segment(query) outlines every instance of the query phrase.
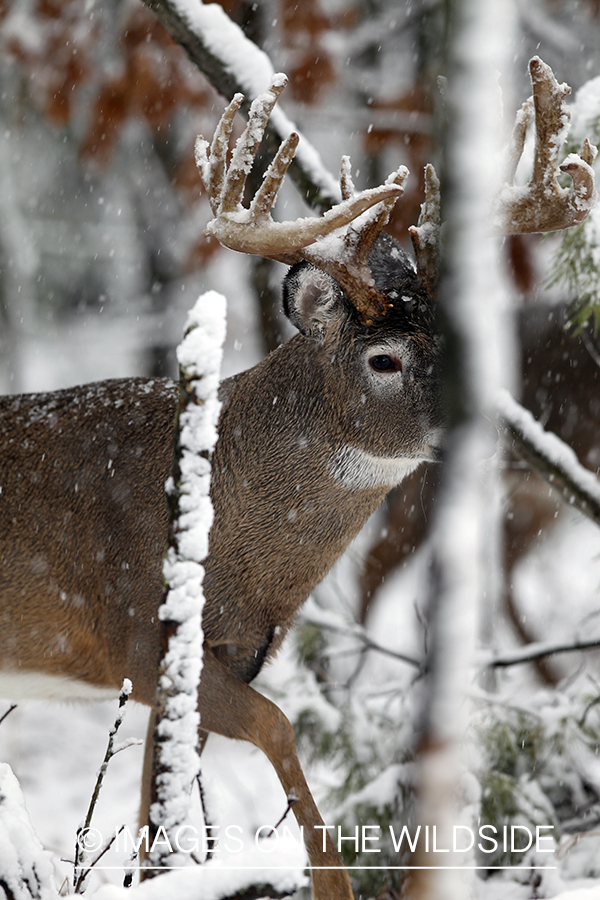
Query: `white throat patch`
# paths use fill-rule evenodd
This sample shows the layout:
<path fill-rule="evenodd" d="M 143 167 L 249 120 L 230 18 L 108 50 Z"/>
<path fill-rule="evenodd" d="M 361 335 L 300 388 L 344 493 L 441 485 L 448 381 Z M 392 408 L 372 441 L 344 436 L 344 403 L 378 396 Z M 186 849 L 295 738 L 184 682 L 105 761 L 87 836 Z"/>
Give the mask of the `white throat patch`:
<path fill-rule="evenodd" d="M 374 456 L 359 448 L 349 446 L 345 446 L 336 451 L 328 466 L 333 478 L 347 488 L 353 490 L 364 490 L 377 487 L 393 487 L 400 483 L 404 478 L 416 469 L 423 460 L 411 458 L 381 457 Z"/>

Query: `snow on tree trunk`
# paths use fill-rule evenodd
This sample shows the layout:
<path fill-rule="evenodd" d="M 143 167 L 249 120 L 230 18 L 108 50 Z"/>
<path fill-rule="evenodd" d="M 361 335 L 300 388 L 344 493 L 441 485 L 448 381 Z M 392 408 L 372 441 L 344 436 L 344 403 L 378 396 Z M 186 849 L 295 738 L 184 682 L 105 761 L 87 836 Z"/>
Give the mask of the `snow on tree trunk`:
<path fill-rule="evenodd" d="M 469 855 L 453 849 L 454 826 L 473 826 L 479 803 L 479 786 L 469 770 L 466 752 L 469 707 L 467 696 L 473 675 L 475 650 L 479 633 L 482 601 L 488 602 L 485 558 L 489 551 L 490 533 L 487 511 L 494 493 L 493 465 L 486 467 L 493 477 L 485 480 L 481 461 L 493 454 L 489 424 L 483 416 L 493 416 L 495 398 L 511 357 L 505 324 L 504 293 L 498 259 L 499 243 L 490 233 L 490 209 L 500 184 L 499 147 L 501 110 L 497 71 L 510 72 L 510 61 L 503 56 L 511 45 L 511 0 L 483 3 L 478 0 L 454 0 L 448 4 L 449 46 L 445 100 L 446 127 L 442 176 L 445 237 L 440 295 L 440 311 L 446 338 L 446 365 L 444 378 L 450 421 L 444 477 L 434 524 L 430 593 L 427 691 L 419 741 L 417 819 L 422 826 L 436 827 L 436 848 L 449 851 L 436 854 L 421 844 L 412 860 L 413 865 L 447 867 L 413 872 L 408 896 L 441 900 L 468 897 L 473 887 L 472 873 L 450 868 L 475 864 Z"/>
<path fill-rule="evenodd" d="M 208 553 L 208 538 L 214 515 L 210 495 L 210 455 L 216 443 L 220 405 L 217 394 L 225 328 L 225 298 L 212 291 L 201 296 L 188 317 L 184 339 L 176 351 L 180 368 L 178 415 L 173 474 L 167 485 L 170 513 L 169 541 L 163 569 L 166 596 L 160 610 L 163 656 L 160 662 L 155 721 L 152 797 L 150 812 L 150 853 L 147 860 L 147 875 L 165 868 L 190 864 L 190 854 L 177 852 L 178 830 L 186 821 L 189 811 L 191 786 L 199 773 L 197 692 L 201 674 L 202 642 L 201 614 L 204 601 L 202 586 L 204 571 L 202 564 Z"/>

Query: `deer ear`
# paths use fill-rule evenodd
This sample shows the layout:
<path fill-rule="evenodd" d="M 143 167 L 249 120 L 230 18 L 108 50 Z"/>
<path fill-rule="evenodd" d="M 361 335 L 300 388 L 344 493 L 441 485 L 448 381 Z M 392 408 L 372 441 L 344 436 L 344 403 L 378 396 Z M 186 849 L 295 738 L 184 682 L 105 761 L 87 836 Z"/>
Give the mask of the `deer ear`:
<path fill-rule="evenodd" d="M 342 291 L 334 279 L 312 264 L 301 262 L 290 269 L 286 276 L 283 286 L 283 302 L 284 312 L 291 322 L 305 336 L 323 340 L 331 327 L 344 317 L 344 304 Z"/>

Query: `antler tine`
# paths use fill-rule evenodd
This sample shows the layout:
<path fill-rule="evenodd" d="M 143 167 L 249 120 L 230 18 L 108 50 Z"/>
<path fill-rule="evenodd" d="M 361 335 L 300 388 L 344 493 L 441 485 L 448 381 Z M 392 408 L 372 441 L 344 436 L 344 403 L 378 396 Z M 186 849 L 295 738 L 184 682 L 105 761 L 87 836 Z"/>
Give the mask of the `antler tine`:
<path fill-rule="evenodd" d="M 348 228 L 345 237 L 346 246 L 352 250 L 356 263 L 366 266 L 369 255 L 377 238 L 389 220 L 390 215 L 397 198 L 395 196 L 382 202 L 363 215 Z M 386 179 L 385 185 L 395 185 L 404 191 L 404 183 L 409 173 L 407 168 L 402 165 Z M 351 181 L 346 180 L 346 190 L 350 188 Z"/>
<path fill-rule="evenodd" d="M 440 239 L 440 183 L 433 166 L 429 163 L 425 168 L 425 201 L 421 206 L 418 224 L 409 228 L 417 265 L 417 273 L 432 296 L 438 279 L 439 269 Z"/>
<path fill-rule="evenodd" d="M 535 111 L 533 97 L 529 97 L 522 105 L 516 116 L 512 134 L 508 149 L 507 170 L 506 168 L 505 179 L 509 186 L 513 184 L 518 165 L 523 153 L 526 137 L 529 126 L 535 115 Z"/>
<path fill-rule="evenodd" d="M 559 85 L 551 69 L 537 57 L 530 59 L 529 67 L 533 90 L 533 100 L 535 111 L 536 136 L 533 180 L 537 182 L 547 178 L 551 180 L 555 172 L 560 149 L 567 135 L 570 121 L 570 112 L 564 101 L 571 92 L 571 88 L 565 83 Z"/>
<path fill-rule="evenodd" d="M 565 229 L 584 220 L 596 201 L 594 174 L 591 163 L 595 154 L 589 142 L 585 145 L 581 157 L 571 153 L 559 167 L 558 156 L 568 132 L 570 113 L 564 101 L 571 89 L 565 84 L 558 85 L 551 68 L 535 56 L 530 62 L 530 72 L 533 89 L 533 100 L 523 106 L 518 115 L 510 151 L 509 182 L 499 196 L 497 215 L 499 230 L 506 234 L 555 231 Z M 536 140 L 533 172 L 527 188 L 515 187 L 512 181 L 523 147 L 526 129 L 531 117 L 531 103 L 534 107 Z M 569 189 L 562 188 L 558 181 L 558 170 L 570 175 L 573 183 Z"/>
<path fill-rule="evenodd" d="M 591 166 L 593 164 L 598 152 L 597 148 L 590 142 L 588 138 L 585 138 L 582 145 L 582 149 L 580 155 L 581 159 L 587 164 Z"/>
<path fill-rule="evenodd" d="M 209 149 L 209 143 L 200 136 L 196 139 L 195 148 L 195 161 L 200 173 L 201 179 L 207 192 L 213 213 L 217 213 L 221 205 L 223 197 L 223 189 L 227 165 L 227 153 L 234 119 L 244 99 L 243 94 L 237 93 L 223 113 L 215 131 L 212 143 Z"/>
<path fill-rule="evenodd" d="M 274 203 L 288 168 L 294 157 L 299 141 L 299 135 L 292 132 L 280 146 L 275 157 L 269 166 L 264 179 L 251 204 L 250 211 L 257 222 L 266 220 Z"/>
<path fill-rule="evenodd" d="M 241 201 L 247 177 L 253 163 L 271 112 L 288 81 L 285 75 L 276 75 L 267 91 L 254 100 L 250 109 L 247 126 L 236 144 L 229 169 L 226 175 L 221 208 L 223 212 L 234 212 Z"/>
<path fill-rule="evenodd" d="M 345 155 L 341 160 L 340 183 L 342 198 L 343 200 L 347 200 L 354 196 L 355 192 L 354 184 L 351 175 L 351 162 L 350 157 Z"/>

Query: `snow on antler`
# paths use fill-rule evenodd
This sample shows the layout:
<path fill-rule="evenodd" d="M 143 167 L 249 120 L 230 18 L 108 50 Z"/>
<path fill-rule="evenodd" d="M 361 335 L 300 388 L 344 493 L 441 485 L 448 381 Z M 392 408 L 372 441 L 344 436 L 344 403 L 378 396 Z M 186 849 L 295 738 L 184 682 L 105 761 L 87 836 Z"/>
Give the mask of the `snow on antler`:
<path fill-rule="evenodd" d="M 517 115 L 509 152 L 507 183 L 499 196 L 495 216 L 497 229 L 505 234 L 555 231 L 565 229 L 583 221 L 597 201 L 592 164 L 596 155 L 596 149 L 586 138 L 579 156 L 571 152 L 559 166 L 559 154 L 569 132 L 570 112 L 564 100 L 571 90 L 567 84 L 558 84 L 551 68 L 535 56 L 529 64 L 534 96 L 526 101 Z M 535 151 L 533 171 L 529 182 L 525 187 L 514 186 L 514 175 L 523 150 L 527 130 L 531 120 L 535 120 Z M 571 175 L 572 183 L 569 188 L 561 188 L 558 179 L 559 171 Z"/>
<path fill-rule="evenodd" d="M 270 213 L 297 146 L 298 136 L 293 133 L 283 142 L 268 169 L 262 184 L 248 208 L 242 205 L 244 187 L 271 112 L 287 81 L 285 75 L 276 75 L 269 89 L 252 103 L 247 126 L 237 143 L 228 167 L 227 154 L 234 118 L 243 98 L 237 94 L 222 116 L 211 145 L 200 136 L 195 143 L 196 161 L 214 216 L 205 229 L 205 234 L 214 236 L 228 248 L 277 260 L 290 265 L 301 260 L 308 260 L 335 277 L 365 321 L 385 312 L 385 303 L 376 290 L 367 263 L 368 255 L 377 237 L 387 222 L 393 205 L 401 194 L 408 171 L 403 165 L 378 187 L 355 193 L 349 173 L 349 161 L 342 164 L 342 201 L 319 218 L 301 218 L 294 221 L 275 222 Z M 340 230 L 335 254 L 321 240 L 332 235 Z"/>
<path fill-rule="evenodd" d="M 560 152 L 569 132 L 570 112 L 564 100 L 571 90 L 567 84 L 558 84 L 551 68 L 534 56 L 529 65 L 534 95 L 527 99 L 517 113 L 507 155 L 504 186 L 497 199 L 492 217 L 494 229 L 503 234 L 512 234 L 563 230 L 584 221 L 597 201 L 592 164 L 598 151 L 588 140 L 584 140 L 580 156 L 571 152 L 559 166 Z M 440 226 L 440 199 L 439 182 L 432 166 L 428 165 L 425 171 L 426 197 L 417 226 L 410 229 L 419 275 L 431 293 L 438 278 Z M 514 181 L 517 167 L 522 156 L 528 129 L 533 121 L 536 137 L 533 171 L 527 186 L 515 186 Z M 572 183 L 569 188 L 562 188 L 557 178 L 561 172 L 571 176 Z"/>

